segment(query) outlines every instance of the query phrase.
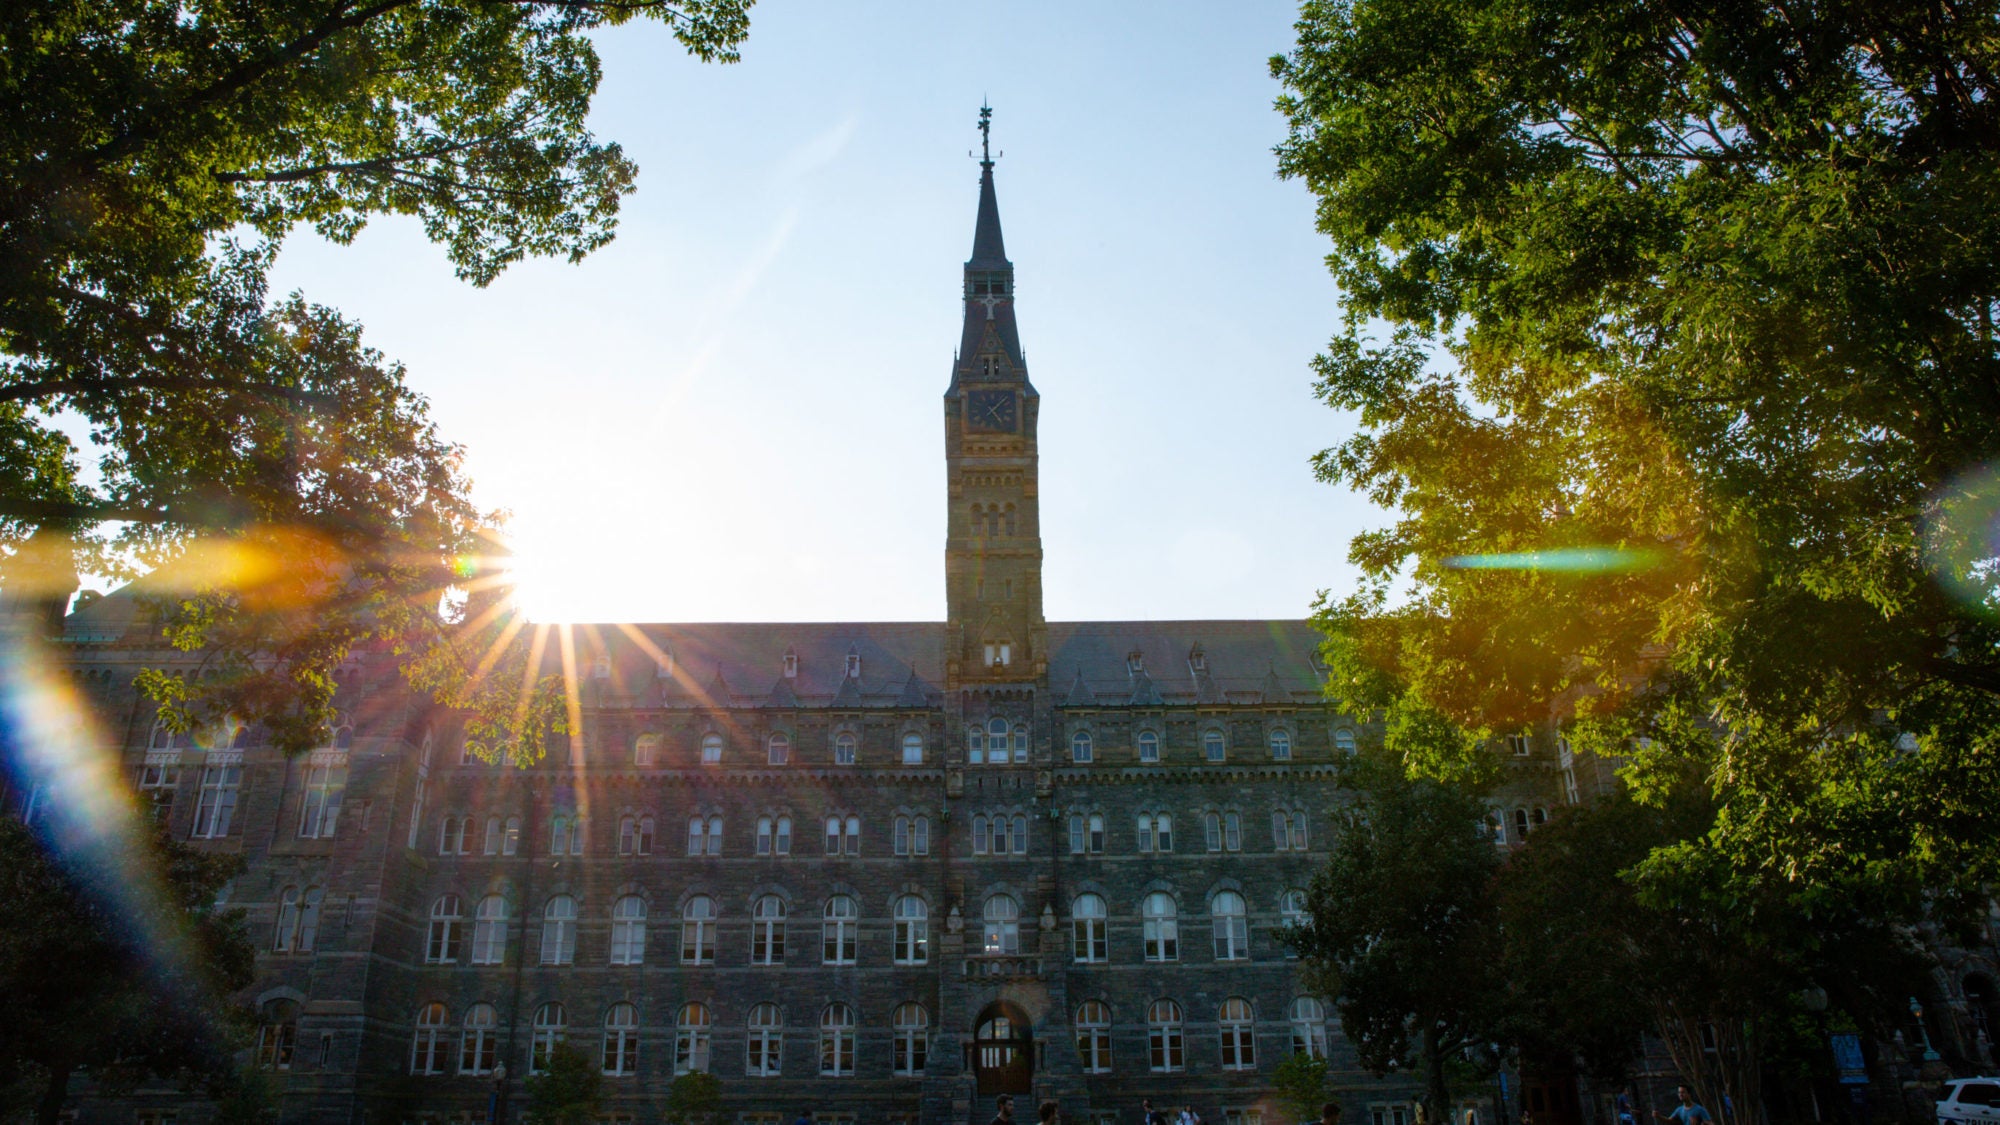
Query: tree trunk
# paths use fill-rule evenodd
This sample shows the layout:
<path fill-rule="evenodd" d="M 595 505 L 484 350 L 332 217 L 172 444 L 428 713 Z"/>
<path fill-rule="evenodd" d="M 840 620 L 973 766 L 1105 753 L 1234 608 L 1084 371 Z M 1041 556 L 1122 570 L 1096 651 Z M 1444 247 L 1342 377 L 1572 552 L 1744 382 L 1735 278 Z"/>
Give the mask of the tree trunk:
<path fill-rule="evenodd" d="M 1426 1020 L 1422 1035 L 1422 1049 L 1425 1072 L 1425 1102 L 1428 1108 L 1427 1117 L 1430 1125 L 1451 1125 L 1450 1109 L 1451 1099 L 1446 1079 L 1446 1062 L 1442 1055 L 1439 1033 L 1435 1021 Z"/>
<path fill-rule="evenodd" d="M 67 1063 L 50 1065 L 46 1089 L 35 1110 L 35 1125 L 58 1125 L 62 1109 L 67 1096 L 67 1087 L 73 1069 Z"/>

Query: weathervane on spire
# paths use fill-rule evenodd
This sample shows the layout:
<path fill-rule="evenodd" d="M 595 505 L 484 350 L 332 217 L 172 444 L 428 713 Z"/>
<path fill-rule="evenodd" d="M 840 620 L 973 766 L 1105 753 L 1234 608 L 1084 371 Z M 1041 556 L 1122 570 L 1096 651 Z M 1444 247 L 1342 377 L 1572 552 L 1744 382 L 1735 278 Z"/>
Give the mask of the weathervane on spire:
<path fill-rule="evenodd" d="M 981 152 L 982 158 L 981 163 L 983 169 L 990 170 L 993 164 L 990 149 L 990 133 L 992 108 L 983 100 L 979 115 L 978 128 L 982 134 Z"/>

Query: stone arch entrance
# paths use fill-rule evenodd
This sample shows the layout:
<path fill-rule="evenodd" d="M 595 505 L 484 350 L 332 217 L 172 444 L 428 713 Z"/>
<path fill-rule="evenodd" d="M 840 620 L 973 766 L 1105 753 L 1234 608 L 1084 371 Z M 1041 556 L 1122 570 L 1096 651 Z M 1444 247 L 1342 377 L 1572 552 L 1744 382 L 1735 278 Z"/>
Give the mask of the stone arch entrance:
<path fill-rule="evenodd" d="M 979 1096 L 1031 1093 L 1034 1050 L 1031 1025 L 1025 1012 L 1007 1001 L 997 1001 L 982 1010 L 976 1021 L 970 1061 Z"/>

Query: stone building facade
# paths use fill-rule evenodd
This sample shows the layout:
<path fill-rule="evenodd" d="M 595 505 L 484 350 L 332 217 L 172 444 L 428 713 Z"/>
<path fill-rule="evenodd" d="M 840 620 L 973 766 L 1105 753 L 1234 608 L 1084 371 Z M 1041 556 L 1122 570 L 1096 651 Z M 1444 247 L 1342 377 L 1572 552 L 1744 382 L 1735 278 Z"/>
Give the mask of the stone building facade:
<path fill-rule="evenodd" d="M 181 837 L 246 856 L 248 869 L 229 891 L 257 935 L 258 1059 L 281 1076 L 280 1122 L 337 1125 L 514 1117 L 549 1044 L 563 1038 L 600 1060 L 612 1121 L 652 1122 L 677 1072 L 707 1070 L 722 1080 L 728 1121 L 787 1122 L 809 1105 L 826 1121 L 985 1122 L 999 1093 L 1058 1098 L 1074 1119 L 1137 1122 L 1139 1101 L 1195 1106 L 1214 1125 L 1277 1125 L 1272 1072 L 1296 1049 L 1326 1053 L 1351 1122 L 1408 1125 L 1409 1085 L 1362 1074 L 1325 998 L 1307 994 L 1278 938 L 1319 862 L 1343 800 L 1333 765 L 1370 731 L 1322 702 L 1315 632 L 1303 621 L 1047 622 L 1042 611 L 1037 439 L 1040 399 L 1027 375 L 990 163 L 983 164 L 962 331 L 943 405 L 948 500 L 946 620 L 926 623 L 603 625 L 571 632 L 582 728 L 530 769 L 465 756 L 456 718 L 408 691 L 387 654 L 360 654 L 341 677 L 342 723 L 321 751 L 287 760 L 242 731 L 195 744 L 160 729 L 131 685 L 136 670 L 190 659 L 162 649 L 130 593 L 113 594 L 69 616 L 61 652 L 147 805 Z M 197 1125 L 208 1113 L 179 1091 L 80 1099 L 82 1122 Z M 1553 747 L 1518 746 L 1522 800 L 1499 818 L 1528 830 L 1562 794 Z"/>

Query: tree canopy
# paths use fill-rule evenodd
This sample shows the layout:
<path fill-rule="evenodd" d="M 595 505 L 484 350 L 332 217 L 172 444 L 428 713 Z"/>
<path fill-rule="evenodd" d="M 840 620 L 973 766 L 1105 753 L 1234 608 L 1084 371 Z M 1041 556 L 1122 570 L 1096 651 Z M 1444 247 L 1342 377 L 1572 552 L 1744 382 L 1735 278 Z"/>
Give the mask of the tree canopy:
<path fill-rule="evenodd" d="M 26 1082 L 38 1091 L 34 1117 L 40 1125 L 55 1125 L 72 1075 L 87 1067 L 97 1080 L 115 1086 L 148 1075 L 203 1080 L 222 1090 L 233 1080 L 244 1014 L 229 998 L 252 979 L 254 955 L 239 911 L 216 906 L 220 892 L 241 867 L 240 857 L 199 853 L 164 836 L 127 838 L 81 867 L 66 867 L 54 859 L 30 827 L 13 817 L 0 817 L 0 889 L 12 913 L 0 932 L 0 993 L 8 996 L 9 1018 L 0 1022 L 0 1086 Z"/>
<path fill-rule="evenodd" d="M 465 280 L 481 286 L 528 254 L 580 258 L 609 240 L 637 170 L 616 144 L 593 137 L 585 121 L 600 75 L 593 33 L 638 17 L 661 21 L 696 59 L 731 62 L 746 31 L 749 0 L 192 0 L 115 0 L 86 4 L 31 0 L 0 11 L 0 89 L 13 109 L 0 124 L 0 544 L 10 596 L 68 596 L 75 564 L 20 556 L 31 535 L 46 556 L 79 552 L 85 568 L 115 574 L 164 567 L 170 638 L 217 655 L 221 673 L 191 687 L 156 677 L 146 685 L 183 722 L 201 700 L 271 724 L 281 746 L 307 746 L 330 719 L 331 669 L 356 643 L 375 641 L 434 656 L 430 680 L 455 704 L 479 696 L 475 663 L 436 634 L 439 600 L 489 548 L 455 447 L 439 435 L 401 369 L 360 345 L 359 328 L 299 295 L 271 301 L 265 279 L 282 240 L 302 225 L 347 243 L 376 215 L 413 215 Z M 508 722 L 492 742 L 541 745 Z"/>
<path fill-rule="evenodd" d="M 1322 479 L 1354 487 L 1394 512 L 1394 522 L 1353 541 L 1364 588 L 1324 606 L 1339 695 L 1361 707 L 1411 696 L 1471 729 L 1492 732 L 1559 717 L 1578 746 L 1632 757 L 1628 777 L 1646 797 L 1689 782 L 1714 792 L 1721 808 L 1704 845 L 1727 854 L 1739 876 L 1799 887 L 1855 881 L 1966 889 L 1997 874 L 2000 783 L 2000 522 L 2000 359 L 1993 330 L 2000 263 L 2000 10 L 1992 1 L 1909 4 L 1513 0 L 1307 0 L 1291 53 L 1272 61 L 1289 127 L 1278 167 L 1310 188 L 1345 302 L 1345 327 L 1317 362 L 1320 396 L 1358 419 L 1358 430 L 1315 462 Z"/>

